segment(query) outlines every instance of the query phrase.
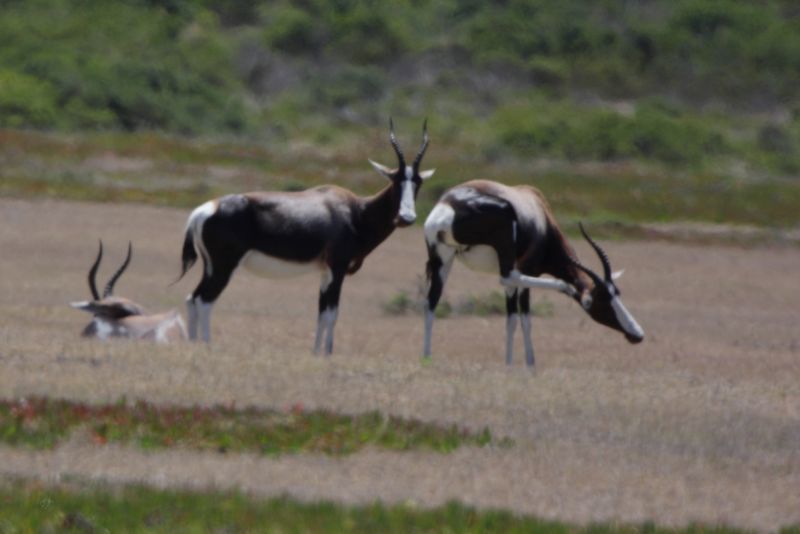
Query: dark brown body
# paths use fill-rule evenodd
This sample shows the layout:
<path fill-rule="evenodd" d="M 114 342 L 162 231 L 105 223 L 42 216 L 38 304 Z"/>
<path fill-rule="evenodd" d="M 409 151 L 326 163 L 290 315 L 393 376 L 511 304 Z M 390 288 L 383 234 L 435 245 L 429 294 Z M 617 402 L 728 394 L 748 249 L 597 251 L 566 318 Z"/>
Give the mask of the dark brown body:
<path fill-rule="evenodd" d="M 366 257 L 398 227 L 413 224 L 415 217 L 414 200 L 424 179 L 431 175 L 433 171 L 419 171 L 419 164 L 428 142 L 425 130 L 423 145 L 413 165 L 407 165 L 392 132 L 390 138 L 398 156 L 398 168 L 391 169 L 372 163 L 391 183 L 373 197 L 358 197 L 349 191 L 334 185 L 321 186 L 300 192 L 260 192 L 230 195 L 207 202 L 193 211 L 188 219 L 182 255 L 183 275 L 200 256 L 204 260 L 203 278 L 187 300 L 190 338 L 196 339 L 199 330 L 204 341 L 210 340 L 210 309 L 227 284 L 238 265 L 267 278 L 281 278 L 317 271 L 321 277 L 315 352 L 319 352 L 325 331 L 325 352 L 331 354 L 333 345 L 333 331 L 344 276 L 358 271 Z"/>

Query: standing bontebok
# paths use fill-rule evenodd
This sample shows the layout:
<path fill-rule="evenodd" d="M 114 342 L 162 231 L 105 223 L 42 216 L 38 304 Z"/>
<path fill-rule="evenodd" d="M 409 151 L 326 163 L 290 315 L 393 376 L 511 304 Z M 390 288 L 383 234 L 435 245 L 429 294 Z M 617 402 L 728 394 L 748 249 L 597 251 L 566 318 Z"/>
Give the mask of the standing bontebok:
<path fill-rule="evenodd" d="M 520 314 L 527 365 L 534 366 L 534 358 L 529 311 L 531 288 L 558 290 L 574 298 L 595 321 L 622 332 L 630 343 L 640 343 L 644 337 L 643 330 L 622 303 L 619 290 L 614 282 L 622 273 L 612 273 L 608 256 L 580 225 L 581 232 L 600 258 L 604 273 L 602 277 L 579 262 L 573 250 L 560 230 L 542 193 L 532 186 L 507 186 L 493 181 L 475 180 L 453 187 L 443 195 L 425 222 L 425 236 L 428 252 L 427 273 L 428 285 L 425 316 L 424 356 L 430 357 L 434 313 L 453 261 L 457 257 L 471 269 L 499 274 L 506 293 L 506 362 L 512 362 L 514 333 Z M 555 278 L 541 278 L 541 274 L 549 274 Z"/>
<path fill-rule="evenodd" d="M 85 337 L 92 337 L 104 340 L 113 337 L 154 340 L 160 342 L 165 342 L 186 339 L 186 329 L 182 318 L 176 310 L 157 314 L 148 314 L 142 306 L 126 298 L 116 297 L 112 295 L 115 284 L 129 264 L 132 253 L 132 247 L 130 243 L 125 261 L 109 280 L 101 298 L 96 287 L 96 275 L 103 253 L 103 246 L 101 241 L 97 257 L 89 272 L 88 280 L 93 300 L 70 303 L 72 307 L 92 313 L 94 317 L 81 333 Z"/>
<path fill-rule="evenodd" d="M 345 275 L 357 272 L 366 256 L 388 237 L 397 226 L 408 226 L 416 220 L 415 199 L 423 180 L 433 175 L 434 170 L 420 171 L 419 167 L 428 145 L 427 129 L 424 124 L 422 145 L 412 164 L 407 165 L 390 120 L 390 141 L 398 159 L 398 168 L 392 169 L 369 160 L 376 170 L 391 182 L 376 195 L 362 198 L 343 188 L 331 185 L 317 187 L 301 192 L 258 192 L 230 195 L 209 201 L 195 209 L 188 218 L 182 255 L 182 277 L 201 255 L 204 267 L 200 283 L 187 299 L 190 339 L 196 339 L 199 321 L 202 339 L 209 342 L 211 307 L 228 283 L 234 271 L 241 265 L 255 274 L 269 278 L 283 278 L 315 271 L 321 275 L 314 353 L 319 353 L 324 336 L 326 355 L 333 350 L 333 335 L 341 289 Z"/>

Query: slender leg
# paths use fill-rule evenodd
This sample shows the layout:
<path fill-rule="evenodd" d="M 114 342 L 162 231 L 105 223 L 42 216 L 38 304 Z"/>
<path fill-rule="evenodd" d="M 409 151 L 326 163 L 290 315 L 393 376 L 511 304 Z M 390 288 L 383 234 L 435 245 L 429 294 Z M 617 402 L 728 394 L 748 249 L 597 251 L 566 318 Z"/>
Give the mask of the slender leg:
<path fill-rule="evenodd" d="M 198 316 L 196 304 L 194 298 L 190 293 L 186 300 L 188 323 L 188 334 L 190 340 L 197 340 L 197 330 Z"/>
<path fill-rule="evenodd" d="M 206 343 L 210 343 L 210 318 L 213 302 L 203 302 L 202 299 L 198 299 L 197 308 L 198 306 L 198 315 L 202 339 Z"/>
<path fill-rule="evenodd" d="M 453 248 L 445 245 L 428 244 L 428 251 L 429 258 L 426 267 L 428 286 L 427 296 L 425 302 L 425 327 L 423 357 L 427 358 L 431 357 L 432 328 L 435 315 L 435 311 L 442 294 L 443 288 L 453 263 L 455 252 Z"/>
<path fill-rule="evenodd" d="M 327 329 L 328 325 L 328 321 L 324 314 L 327 305 L 326 292 L 331 283 L 333 278 L 332 271 L 328 267 L 322 274 L 320 284 L 320 288 L 318 304 L 318 318 L 314 345 L 313 354 L 319 354 L 324 333 Z"/>
<path fill-rule="evenodd" d="M 325 354 L 330 355 L 333 349 L 334 329 L 338 313 L 338 306 L 344 275 L 345 273 L 343 269 L 336 272 L 330 269 L 322 277 L 319 300 L 317 329 L 315 339 L 314 353 L 319 354 L 324 333 L 325 335 Z"/>
<path fill-rule="evenodd" d="M 210 315 L 213 304 L 227 285 L 238 262 L 238 257 L 234 263 L 230 257 L 228 261 L 220 262 L 221 265 L 215 265 L 210 274 L 205 270 L 203 277 L 187 302 L 190 339 L 197 339 L 197 326 L 199 322 L 200 338 L 206 342 L 210 342 Z"/>
<path fill-rule="evenodd" d="M 513 287 L 506 287 L 506 308 L 507 312 L 506 323 L 506 364 L 511 366 L 513 358 L 513 353 L 514 335 L 519 318 L 518 307 L 518 290 Z"/>
<path fill-rule="evenodd" d="M 521 292 L 519 300 L 521 316 L 521 323 L 526 356 L 526 362 L 529 368 L 533 368 L 535 362 L 531 334 L 530 301 L 530 289 L 526 289 Z"/>
<path fill-rule="evenodd" d="M 563 280 L 546 278 L 542 278 L 523 275 L 515 269 L 504 275 L 501 272 L 501 278 L 500 283 L 505 286 L 524 288 L 538 288 L 555 290 L 566 294 L 572 296 L 576 293 L 575 289 Z"/>

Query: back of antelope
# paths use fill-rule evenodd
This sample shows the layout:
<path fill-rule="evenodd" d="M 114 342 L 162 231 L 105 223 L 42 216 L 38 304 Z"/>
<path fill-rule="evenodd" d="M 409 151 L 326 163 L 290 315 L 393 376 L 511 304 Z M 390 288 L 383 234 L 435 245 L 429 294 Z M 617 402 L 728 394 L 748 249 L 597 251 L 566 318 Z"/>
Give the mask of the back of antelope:
<path fill-rule="evenodd" d="M 104 340 L 111 338 L 147 339 L 159 342 L 170 342 L 187 338 L 186 328 L 180 313 L 174 309 L 163 313 L 151 314 L 138 304 L 126 298 L 113 296 L 114 285 L 130 263 L 132 252 L 132 246 L 129 242 L 128 252 L 124 262 L 108 281 L 101 297 L 96 288 L 96 276 L 103 253 L 103 246 L 101 240 L 97 257 L 89 272 L 88 281 L 93 300 L 72 302 L 70 306 L 93 314 L 93 320 L 83 329 L 82 336 Z"/>

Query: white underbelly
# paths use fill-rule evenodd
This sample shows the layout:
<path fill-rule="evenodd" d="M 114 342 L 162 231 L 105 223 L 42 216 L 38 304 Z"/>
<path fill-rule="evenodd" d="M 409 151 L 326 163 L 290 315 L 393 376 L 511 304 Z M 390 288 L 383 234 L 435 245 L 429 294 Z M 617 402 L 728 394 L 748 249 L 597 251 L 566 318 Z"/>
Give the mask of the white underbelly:
<path fill-rule="evenodd" d="M 499 273 L 499 261 L 495 249 L 487 245 L 476 245 L 468 248 L 459 249 L 457 253 L 459 260 L 467 266 L 471 270 L 493 274 Z"/>
<path fill-rule="evenodd" d="M 258 276 L 266 278 L 289 278 L 303 275 L 309 273 L 320 273 L 324 269 L 322 264 L 315 260 L 310 262 L 297 262 L 285 260 L 266 255 L 257 251 L 249 251 L 242 259 L 240 263 L 246 270 Z"/>

